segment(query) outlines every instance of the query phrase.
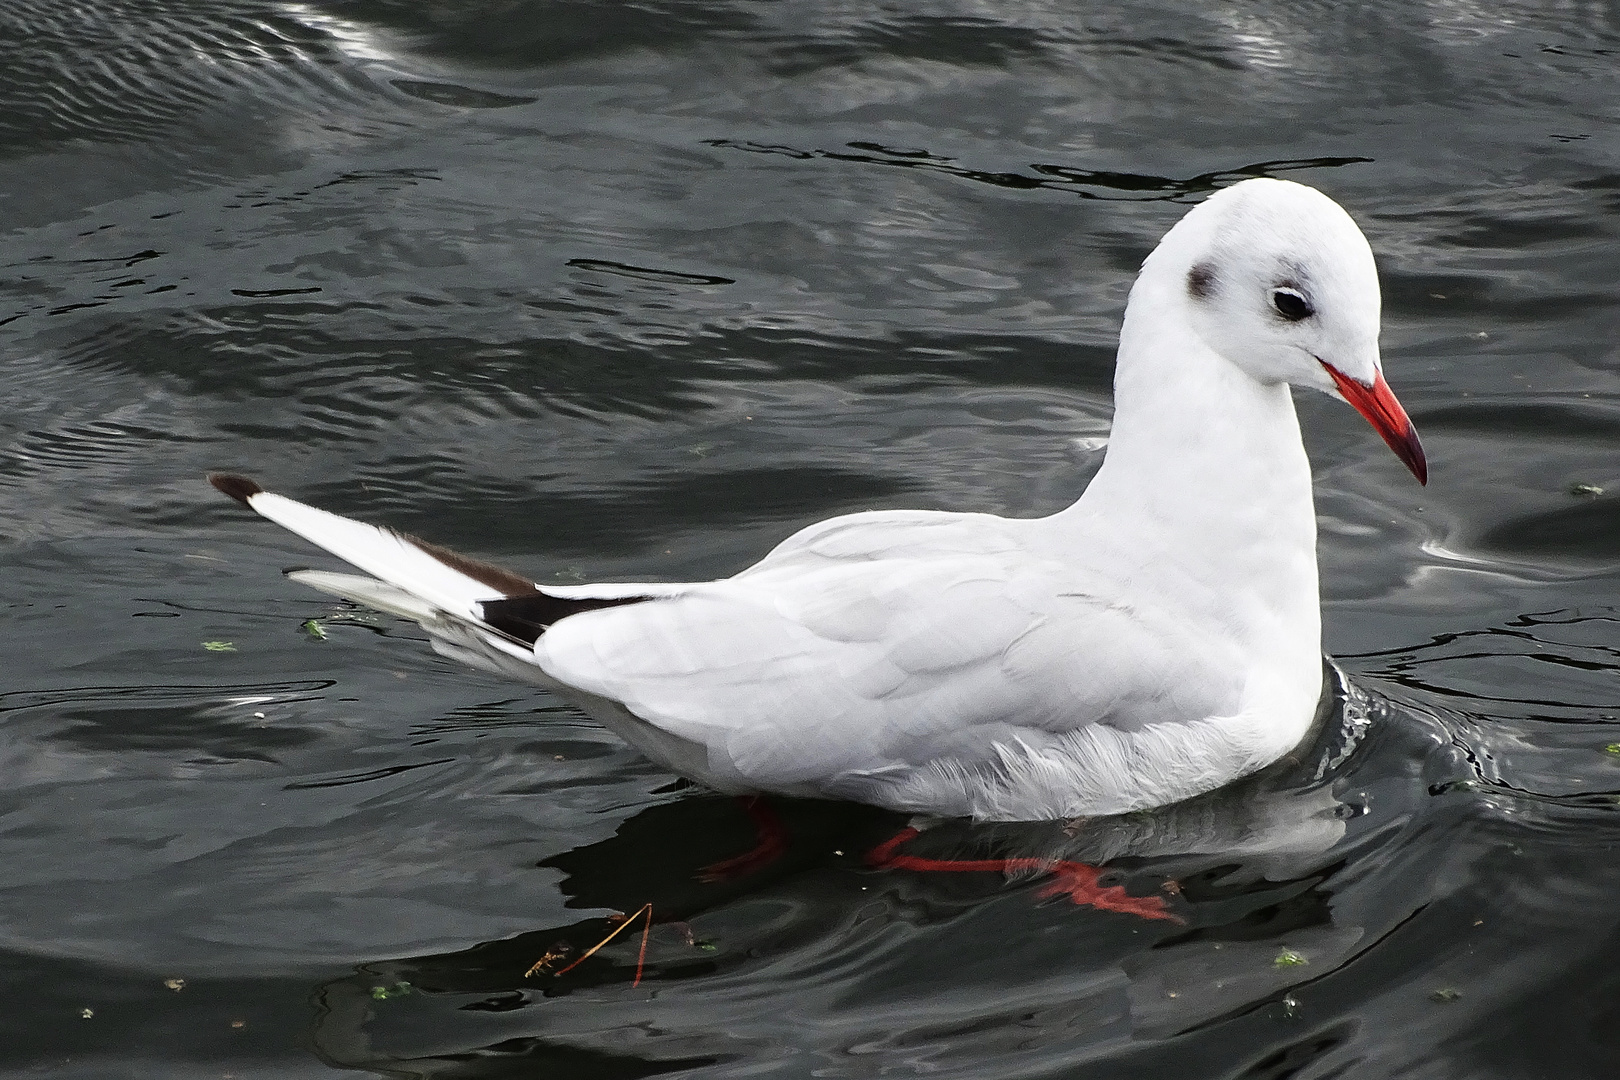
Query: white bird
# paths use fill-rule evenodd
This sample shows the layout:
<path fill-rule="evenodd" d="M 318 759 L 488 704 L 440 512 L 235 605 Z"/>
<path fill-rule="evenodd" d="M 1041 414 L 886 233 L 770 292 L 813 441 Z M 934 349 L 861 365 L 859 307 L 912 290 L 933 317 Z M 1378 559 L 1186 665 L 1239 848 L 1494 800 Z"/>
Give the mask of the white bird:
<path fill-rule="evenodd" d="M 804 528 L 736 576 L 702 583 L 545 585 L 396 532 L 339 517 L 268 492 L 243 477 L 211 475 L 217 488 L 372 576 L 298 570 L 290 576 L 315 588 L 420 622 L 440 653 L 554 690 L 663 766 L 724 793 L 836 797 L 931 815 L 1029 821 L 1116 813 L 1168 804 L 1215 788 L 1278 760 L 1306 735 L 1322 685 L 1320 618 L 1311 477 L 1289 384 L 1341 397 L 1367 418 L 1422 483 L 1427 469 L 1417 434 L 1380 372 L 1380 292 L 1371 248 L 1349 215 L 1326 195 L 1294 182 L 1253 178 L 1216 193 L 1182 217 L 1145 261 L 1127 304 L 1117 358 L 1113 428 L 1103 465 L 1076 503 L 1046 518 L 1012 519 L 978 513 L 882 510 L 838 517 Z"/>

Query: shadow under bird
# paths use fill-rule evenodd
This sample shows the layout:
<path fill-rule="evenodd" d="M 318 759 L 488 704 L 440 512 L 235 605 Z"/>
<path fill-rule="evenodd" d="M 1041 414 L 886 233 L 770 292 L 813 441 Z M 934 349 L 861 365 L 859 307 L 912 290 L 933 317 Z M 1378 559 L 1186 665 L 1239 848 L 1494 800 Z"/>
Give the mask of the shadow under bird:
<path fill-rule="evenodd" d="M 1313 486 L 1289 385 L 1312 388 L 1349 402 L 1423 483 L 1424 450 L 1380 369 L 1380 292 L 1371 248 L 1349 215 L 1325 194 L 1293 182 L 1253 178 L 1216 193 L 1181 218 L 1144 262 L 1127 305 L 1118 351 L 1113 429 L 1102 467 L 1076 503 L 1046 518 L 1012 519 L 978 513 L 885 510 L 838 517 L 804 528 L 737 575 L 711 582 L 547 585 L 389 529 L 349 520 L 266 491 L 246 477 L 212 474 L 215 487 L 370 575 L 301 570 L 290 575 L 308 586 L 421 623 L 437 651 L 476 667 L 536 683 L 568 699 L 662 766 L 724 793 L 834 797 L 927 815 L 1042 821 L 1163 806 L 1211 790 L 1275 762 L 1306 736 L 1323 686 Z"/>

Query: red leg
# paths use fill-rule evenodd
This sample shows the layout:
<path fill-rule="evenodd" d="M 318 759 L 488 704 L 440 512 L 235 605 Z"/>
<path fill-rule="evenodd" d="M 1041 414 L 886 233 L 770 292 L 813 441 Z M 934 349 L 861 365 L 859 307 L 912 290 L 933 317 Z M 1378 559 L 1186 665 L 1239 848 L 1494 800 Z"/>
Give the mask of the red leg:
<path fill-rule="evenodd" d="M 755 824 L 758 838 L 755 847 L 746 853 L 708 865 L 698 873 L 699 880 L 712 883 L 732 880 L 762 868 L 779 858 L 786 851 L 788 836 L 779 819 L 763 796 L 748 796 L 738 799 Z"/>
<path fill-rule="evenodd" d="M 966 860 L 945 860 L 897 854 L 898 848 L 920 834 L 916 828 L 908 827 L 866 853 L 865 860 L 869 867 L 930 872 L 990 872 L 1009 873 L 1035 871 L 1052 874 L 1052 880 L 1044 884 L 1036 894 L 1042 899 L 1064 895 L 1073 903 L 1155 920 L 1183 921 L 1169 910 L 1163 899 L 1156 896 L 1132 897 L 1119 885 L 1103 886 L 1099 884 L 1101 869 L 1084 863 L 1026 857 L 1018 858 Z"/>

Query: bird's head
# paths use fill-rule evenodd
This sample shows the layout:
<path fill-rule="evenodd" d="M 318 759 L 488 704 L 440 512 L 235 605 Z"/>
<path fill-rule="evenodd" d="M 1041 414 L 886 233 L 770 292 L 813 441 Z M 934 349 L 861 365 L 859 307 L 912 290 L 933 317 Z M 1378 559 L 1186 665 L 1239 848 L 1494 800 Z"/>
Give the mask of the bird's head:
<path fill-rule="evenodd" d="M 1311 387 L 1346 401 L 1366 418 L 1422 484 L 1426 482 L 1426 459 L 1413 425 L 1383 378 L 1379 348 L 1381 298 L 1372 251 L 1358 226 L 1336 202 L 1313 188 L 1293 182 L 1256 177 L 1216 193 L 1178 222 L 1152 257 L 1183 288 L 1191 327 L 1207 346 L 1258 381 Z"/>

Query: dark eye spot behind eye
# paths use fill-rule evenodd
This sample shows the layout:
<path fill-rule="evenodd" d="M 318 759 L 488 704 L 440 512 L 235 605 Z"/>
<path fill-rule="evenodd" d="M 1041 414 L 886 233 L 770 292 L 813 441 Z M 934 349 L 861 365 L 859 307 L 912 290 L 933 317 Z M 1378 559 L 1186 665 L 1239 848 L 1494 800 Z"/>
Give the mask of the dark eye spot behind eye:
<path fill-rule="evenodd" d="M 1284 287 L 1274 290 L 1271 297 L 1273 306 L 1280 316 L 1292 322 L 1300 321 L 1314 314 L 1314 310 L 1303 294 L 1296 289 Z"/>
<path fill-rule="evenodd" d="M 1206 299 L 1213 294 L 1216 281 L 1215 269 L 1208 263 L 1199 263 L 1192 267 L 1188 274 L 1187 281 L 1187 289 L 1191 296 L 1198 299 Z"/>

